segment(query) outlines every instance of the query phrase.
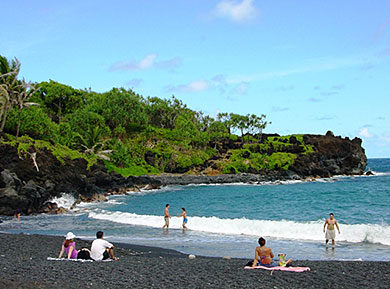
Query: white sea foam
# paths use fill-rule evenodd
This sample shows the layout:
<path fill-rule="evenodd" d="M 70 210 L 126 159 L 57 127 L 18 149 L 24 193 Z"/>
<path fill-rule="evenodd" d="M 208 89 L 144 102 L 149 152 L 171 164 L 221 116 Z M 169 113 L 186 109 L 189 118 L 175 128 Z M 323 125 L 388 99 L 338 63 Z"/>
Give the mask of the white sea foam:
<path fill-rule="evenodd" d="M 117 200 L 113 199 L 108 199 L 108 201 L 104 203 L 108 204 L 112 204 L 117 205 L 122 204 L 125 202 L 121 202 Z"/>
<path fill-rule="evenodd" d="M 378 176 L 389 176 L 390 174 L 390 172 L 382 172 L 370 171 L 374 174 L 372 175 L 363 175 L 367 177 Z"/>
<path fill-rule="evenodd" d="M 180 190 L 181 186 L 177 185 L 170 185 L 168 186 L 164 186 L 158 189 L 146 189 L 142 188 L 138 191 L 126 191 L 126 194 L 129 195 L 143 195 L 155 193 L 160 193 L 168 191 L 171 191 Z"/>
<path fill-rule="evenodd" d="M 216 217 L 195 217 L 189 217 L 188 227 L 192 230 L 211 233 L 235 235 L 247 235 L 262 236 L 285 239 L 292 239 L 310 241 L 319 241 L 324 240 L 324 234 L 322 230 L 323 221 L 301 222 L 297 222 L 284 220 L 280 221 L 260 220 L 252 220 L 244 218 L 232 219 L 223 219 Z M 376 243 L 386 245 L 390 245 L 390 225 L 366 224 L 356 224 L 352 225 L 341 225 L 342 234 L 337 234 L 337 240 L 355 243 L 361 242 Z M 121 212 L 111 212 L 103 210 L 89 213 L 89 218 L 104 220 L 126 224 L 154 227 L 162 227 L 164 222 L 162 216 L 148 215 L 139 215 L 131 213 Z M 178 217 L 171 217 L 170 228 L 181 228 L 182 218 Z"/>
<path fill-rule="evenodd" d="M 312 178 L 293 180 L 287 180 L 265 181 L 261 181 L 242 183 L 243 182 L 231 183 L 215 183 L 207 184 L 209 183 L 191 184 L 186 185 L 188 186 L 252 186 L 273 185 L 289 185 L 305 183 L 310 182 L 328 182 L 332 183 L 338 180 L 335 176 L 331 178 Z"/>
<path fill-rule="evenodd" d="M 72 205 L 76 202 L 76 199 L 72 195 L 64 193 L 62 193 L 60 197 L 56 197 L 50 200 L 50 202 L 54 202 L 57 203 L 58 207 L 62 207 L 68 209 L 70 209 Z"/>

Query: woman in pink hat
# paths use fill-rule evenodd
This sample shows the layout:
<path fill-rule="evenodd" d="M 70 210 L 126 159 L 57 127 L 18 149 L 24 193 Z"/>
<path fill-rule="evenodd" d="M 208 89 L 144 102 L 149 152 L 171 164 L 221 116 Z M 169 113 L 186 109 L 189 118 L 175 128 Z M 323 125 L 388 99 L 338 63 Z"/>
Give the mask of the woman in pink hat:
<path fill-rule="evenodd" d="M 72 240 L 76 237 L 72 232 L 68 232 L 66 236 L 66 240 L 62 243 L 62 247 L 58 258 L 61 258 L 64 252 L 67 254 L 67 258 L 70 259 L 76 259 L 78 255 L 78 251 L 76 249 L 76 245 L 74 241 Z"/>

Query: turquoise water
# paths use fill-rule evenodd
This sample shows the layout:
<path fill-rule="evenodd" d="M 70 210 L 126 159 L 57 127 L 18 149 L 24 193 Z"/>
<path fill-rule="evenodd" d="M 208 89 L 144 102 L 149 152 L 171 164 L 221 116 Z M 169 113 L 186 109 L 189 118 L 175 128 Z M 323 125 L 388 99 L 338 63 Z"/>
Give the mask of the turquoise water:
<path fill-rule="evenodd" d="M 346 260 L 390 260 L 390 211 L 387 206 L 390 201 L 390 159 L 368 159 L 368 169 L 375 171 L 375 176 L 345 177 L 341 176 L 333 178 L 307 182 L 289 182 L 255 185 L 236 184 L 228 185 L 173 186 L 153 191 L 145 191 L 123 196 L 114 196 L 106 203 L 81 204 L 71 213 L 59 216 L 24 217 L 20 223 L 8 219 L 0 224 L 0 230 L 10 232 L 20 232 L 64 235 L 68 230 L 84 238 L 92 238 L 97 230 L 104 230 L 108 240 L 164 247 L 178 250 L 187 253 L 212 256 L 225 256 L 251 258 L 259 236 L 264 236 L 275 252 L 282 252 L 295 259 Z M 341 234 L 336 236 L 336 247 L 332 249 L 324 246 L 323 222 L 330 212 L 333 212 L 340 225 Z M 182 217 L 171 218 L 171 229 L 167 231 L 160 229 L 164 223 L 162 215 L 166 203 L 171 204 L 170 212 L 173 217 L 181 212 L 180 208 L 185 207 L 189 216 L 188 231 L 181 231 Z M 61 202 L 66 202 L 70 196 L 64 196 Z"/>

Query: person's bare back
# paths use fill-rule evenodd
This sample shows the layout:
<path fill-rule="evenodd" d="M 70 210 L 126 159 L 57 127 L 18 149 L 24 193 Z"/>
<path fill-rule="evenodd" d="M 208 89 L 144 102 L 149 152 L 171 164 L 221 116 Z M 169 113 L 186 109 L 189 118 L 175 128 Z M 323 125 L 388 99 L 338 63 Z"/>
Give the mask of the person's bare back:
<path fill-rule="evenodd" d="M 263 246 L 265 247 L 258 246 L 260 247 L 256 247 L 256 250 L 255 255 L 257 255 L 260 260 L 261 264 L 271 264 L 272 260 L 272 259 L 274 256 L 273 252 L 272 252 L 271 248 L 267 247 Z"/>
<path fill-rule="evenodd" d="M 261 237 L 260 239 L 259 237 L 259 245 L 261 246 L 256 247 L 255 252 L 255 257 L 252 266 L 253 267 L 257 265 L 259 263 L 263 265 L 268 265 L 272 263 L 272 259 L 274 256 L 273 252 L 272 252 L 271 248 L 267 247 L 265 247 L 265 239 Z"/>
<path fill-rule="evenodd" d="M 269 265 L 273 266 L 273 261 L 274 255 L 270 247 L 265 247 L 266 242 L 264 238 L 260 237 L 258 241 L 258 242 L 260 246 L 256 247 L 255 252 L 255 257 L 252 264 L 252 267 L 255 267 L 257 265 L 264 265 L 268 266 Z M 292 263 L 292 259 L 288 259 L 290 260 L 285 261 L 283 265 L 281 266 L 286 266 L 291 264 Z"/>

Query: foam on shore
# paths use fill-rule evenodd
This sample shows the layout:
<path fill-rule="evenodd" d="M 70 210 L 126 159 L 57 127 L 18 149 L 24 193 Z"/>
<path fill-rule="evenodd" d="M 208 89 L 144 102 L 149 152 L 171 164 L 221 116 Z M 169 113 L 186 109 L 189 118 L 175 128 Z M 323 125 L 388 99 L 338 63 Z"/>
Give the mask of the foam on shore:
<path fill-rule="evenodd" d="M 284 220 L 279 221 L 265 220 L 253 220 L 244 218 L 228 219 L 213 217 L 203 217 L 191 216 L 189 220 L 188 226 L 191 230 L 210 233 L 236 235 L 251 235 L 256 236 L 260 235 L 269 237 L 287 239 L 311 241 L 321 241 L 325 238 L 322 229 L 323 220 L 307 222 L 299 222 Z M 356 224 L 348 225 L 342 224 L 342 233 L 336 237 L 340 241 L 355 243 L 363 242 L 377 244 L 390 245 L 390 225 L 384 224 Z M 119 223 L 158 228 L 163 225 L 163 220 L 161 216 L 149 215 L 140 215 L 132 213 L 122 212 L 117 211 L 111 212 L 104 210 L 94 210 L 87 215 L 90 218 L 109 221 Z M 171 217 L 171 228 L 181 228 L 182 221 L 182 217 Z"/>

